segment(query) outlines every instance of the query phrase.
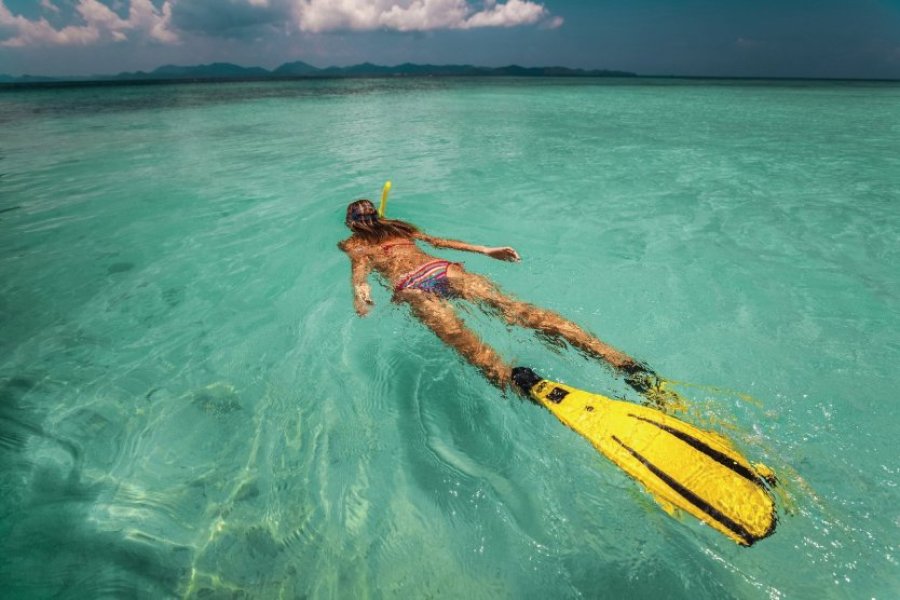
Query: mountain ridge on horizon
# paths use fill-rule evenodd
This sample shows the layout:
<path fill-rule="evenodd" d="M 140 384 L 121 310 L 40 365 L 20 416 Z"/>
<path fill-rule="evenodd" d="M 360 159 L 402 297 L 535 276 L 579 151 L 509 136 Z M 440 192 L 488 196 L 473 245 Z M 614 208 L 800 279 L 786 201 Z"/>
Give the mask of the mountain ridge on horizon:
<path fill-rule="evenodd" d="M 515 64 L 502 67 L 482 67 L 471 65 L 441 65 L 406 63 L 393 66 L 383 66 L 367 62 L 345 67 L 334 66 L 319 68 L 302 61 L 290 61 L 270 70 L 258 66 L 244 67 L 233 63 L 219 62 L 197 65 L 162 65 L 151 71 L 122 72 L 112 75 L 64 76 L 23 75 L 19 76 L 0 74 L 0 83 L 20 83 L 154 81 L 202 80 L 257 80 L 303 78 L 397 77 L 432 76 L 500 76 L 595 77 L 637 77 L 636 73 L 624 71 L 597 69 L 590 70 L 557 66 L 541 67 L 523 67 Z"/>

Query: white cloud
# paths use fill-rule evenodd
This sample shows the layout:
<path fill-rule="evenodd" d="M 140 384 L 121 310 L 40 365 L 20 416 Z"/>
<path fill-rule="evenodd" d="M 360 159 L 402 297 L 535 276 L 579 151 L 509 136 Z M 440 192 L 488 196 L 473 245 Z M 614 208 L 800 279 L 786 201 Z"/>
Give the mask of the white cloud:
<path fill-rule="evenodd" d="M 50 0 L 41 0 L 40 4 L 43 9 L 47 11 L 55 13 L 59 13 L 60 9 Z"/>
<path fill-rule="evenodd" d="M 167 0 L 158 11 L 149 0 L 131 0 L 127 19 L 123 19 L 108 7 L 97 0 L 79 0 L 75 8 L 84 24 L 69 25 L 57 30 L 43 18 L 33 21 L 21 16 L 12 14 L 2 0 L 0 0 L 0 27 L 12 31 L 12 37 L 0 41 L 0 46 L 19 47 L 42 45 L 90 45 L 104 40 L 123 41 L 128 38 L 127 33 L 136 32 L 159 42 L 170 43 L 178 41 L 177 35 L 169 28 L 171 16 L 171 0 Z"/>
<path fill-rule="evenodd" d="M 131 0 L 131 3 L 128 20 L 134 28 L 147 33 L 151 39 L 165 43 L 173 43 L 178 41 L 178 36 L 170 27 L 171 20 L 172 0 L 166 0 L 158 12 L 150 0 Z"/>
<path fill-rule="evenodd" d="M 490 3 L 485 9 L 470 16 L 464 23 L 464 28 L 485 27 L 509 27 L 527 24 L 533 24 L 546 17 L 550 13 L 541 5 L 533 2 L 521 0 L 509 0 L 504 4 Z"/>
<path fill-rule="evenodd" d="M 274 25 L 279 24 L 305 32 L 394 30 L 403 32 L 539 25 L 545 28 L 556 28 L 562 24 L 562 18 L 552 15 L 542 3 L 530 0 L 231 0 L 165 0 L 158 9 L 150 0 L 129 0 L 127 18 L 123 18 L 104 1 L 96 0 L 72 0 L 78 20 L 57 30 L 44 16 L 33 20 L 12 13 L 0 0 L 0 46 L 19 47 L 46 45 L 87 45 L 106 42 L 120 42 L 129 39 L 148 39 L 163 43 L 179 42 L 178 31 L 187 18 L 194 26 L 183 31 L 204 31 L 221 20 L 238 27 L 245 21 L 249 24 L 258 24 L 261 15 Z M 58 0 L 40 0 L 44 13 L 59 13 Z M 172 18 L 173 10 L 178 12 L 175 23 Z"/>
<path fill-rule="evenodd" d="M 295 21 L 300 30 L 310 32 L 322 32 L 338 30 L 369 30 L 386 29 L 400 31 L 424 31 L 438 29 L 467 29 L 485 27 L 510 27 L 534 24 L 549 18 L 551 13 L 541 4 L 526 0 L 510 0 L 501 3 L 494 0 L 486 0 L 479 11 L 466 0 L 293 0 Z M 554 27 L 561 25 L 561 21 L 557 18 L 552 21 Z"/>
<path fill-rule="evenodd" d="M 558 16 L 554 16 L 549 20 L 544 22 L 543 26 L 548 29 L 556 29 L 562 26 L 564 22 L 563 17 Z"/>

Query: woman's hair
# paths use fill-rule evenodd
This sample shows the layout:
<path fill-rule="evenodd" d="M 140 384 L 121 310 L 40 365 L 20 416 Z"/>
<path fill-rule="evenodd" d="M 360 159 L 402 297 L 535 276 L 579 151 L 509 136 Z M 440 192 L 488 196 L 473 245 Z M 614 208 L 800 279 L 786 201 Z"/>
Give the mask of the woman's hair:
<path fill-rule="evenodd" d="M 347 208 L 345 223 L 350 228 L 354 235 L 366 242 L 377 243 L 393 238 L 411 238 L 419 229 L 412 224 L 399 220 L 379 218 L 372 202 L 366 199 L 360 199 L 350 204 Z"/>

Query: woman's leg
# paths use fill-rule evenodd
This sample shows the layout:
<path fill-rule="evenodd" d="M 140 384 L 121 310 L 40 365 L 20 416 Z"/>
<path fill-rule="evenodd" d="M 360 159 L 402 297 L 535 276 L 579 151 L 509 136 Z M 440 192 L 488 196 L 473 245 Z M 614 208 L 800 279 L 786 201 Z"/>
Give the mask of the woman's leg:
<path fill-rule="evenodd" d="M 575 347 L 607 362 L 615 368 L 622 369 L 638 364 L 635 359 L 608 345 L 570 321 L 553 312 L 506 296 L 489 280 L 482 276 L 466 272 L 461 268 L 457 267 L 448 272 L 453 290 L 467 300 L 486 303 L 497 309 L 507 322 L 511 324 L 534 329 L 544 334 L 564 339 Z"/>
<path fill-rule="evenodd" d="M 458 316 L 450 303 L 436 295 L 414 290 L 397 292 L 397 299 L 408 303 L 414 315 L 426 325 L 443 341 L 454 348 L 469 362 L 480 370 L 488 380 L 502 389 L 506 389 L 511 377 L 511 369 L 492 348 L 483 342 Z"/>

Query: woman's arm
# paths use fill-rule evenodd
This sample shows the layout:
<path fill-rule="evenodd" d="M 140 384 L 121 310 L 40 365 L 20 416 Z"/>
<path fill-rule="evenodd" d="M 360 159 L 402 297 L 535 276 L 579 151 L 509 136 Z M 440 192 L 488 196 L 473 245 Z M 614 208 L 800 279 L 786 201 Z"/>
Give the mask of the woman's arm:
<path fill-rule="evenodd" d="M 484 254 L 500 260 L 513 261 L 519 261 L 520 257 L 516 251 L 510 247 L 489 247 L 469 244 L 465 242 L 434 237 L 420 232 L 415 235 L 415 238 L 438 248 L 447 248 Z"/>
<path fill-rule="evenodd" d="M 354 308 L 359 316 L 364 316 L 369 313 L 370 308 L 374 303 L 371 298 L 371 289 L 367 282 L 367 278 L 372 269 L 371 263 L 366 255 L 357 248 L 340 245 L 340 248 L 346 252 L 351 262 L 351 282 L 353 290 L 354 300 Z"/>

